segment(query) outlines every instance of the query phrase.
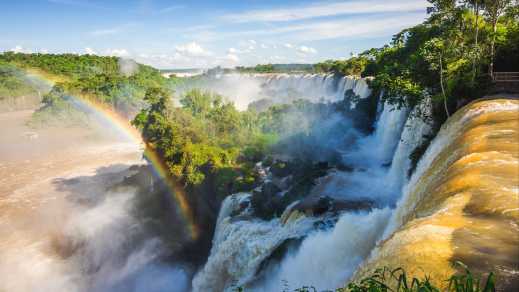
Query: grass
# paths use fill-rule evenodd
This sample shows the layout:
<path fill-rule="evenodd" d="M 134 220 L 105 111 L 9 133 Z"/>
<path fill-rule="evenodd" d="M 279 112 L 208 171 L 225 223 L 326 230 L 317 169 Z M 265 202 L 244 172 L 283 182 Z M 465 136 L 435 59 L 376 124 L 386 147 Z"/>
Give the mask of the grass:
<path fill-rule="evenodd" d="M 454 274 L 447 280 L 448 284 L 447 289 L 441 289 L 432 283 L 430 277 L 420 278 L 409 278 L 404 269 L 400 268 L 392 270 L 386 267 L 381 269 L 377 269 L 373 274 L 357 283 L 349 283 L 347 287 L 338 289 L 336 291 L 344 292 L 348 291 L 355 292 L 393 292 L 437 292 L 441 291 L 456 292 L 488 292 L 495 291 L 495 277 L 493 273 L 489 274 L 484 285 L 481 285 L 481 280 L 471 273 L 467 266 L 460 262 L 455 263 L 459 266 L 466 272 L 463 274 Z"/>
<path fill-rule="evenodd" d="M 326 290 L 326 292 L 420 292 L 438 292 L 442 291 L 451 292 L 495 292 L 495 275 L 490 272 L 483 286 L 479 278 L 472 274 L 465 264 L 459 262 L 454 263 L 466 272 L 463 274 L 456 274 L 447 279 L 448 284 L 446 289 L 441 289 L 432 283 L 430 277 L 420 278 L 409 278 L 404 269 L 400 268 L 392 270 L 386 267 L 375 270 L 372 275 L 363 279 L 356 283 L 349 283 L 346 287 L 333 290 Z M 314 286 L 304 286 L 293 290 L 295 292 L 319 292 Z M 237 287 L 232 291 L 241 292 L 247 291 L 241 287 Z M 281 291 L 286 292 L 290 291 L 286 282 Z"/>

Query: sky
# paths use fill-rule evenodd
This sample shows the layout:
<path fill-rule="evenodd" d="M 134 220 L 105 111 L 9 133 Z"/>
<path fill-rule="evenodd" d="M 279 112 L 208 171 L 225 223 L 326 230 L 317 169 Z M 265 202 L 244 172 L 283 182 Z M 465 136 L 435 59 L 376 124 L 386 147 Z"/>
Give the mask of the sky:
<path fill-rule="evenodd" d="M 389 42 L 394 34 L 405 28 L 422 22 L 426 16 L 427 0 L 332 0 L 328 1 L 306 0 L 248 0 L 234 1 L 212 0 L 201 1 L 127 0 L 0 0 L 0 51 L 92 54 L 125 57 L 159 68 L 207 68 L 217 66 L 229 67 L 271 63 L 313 63 L 329 59 L 343 59 L 373 47 L 380 47 Z"/>

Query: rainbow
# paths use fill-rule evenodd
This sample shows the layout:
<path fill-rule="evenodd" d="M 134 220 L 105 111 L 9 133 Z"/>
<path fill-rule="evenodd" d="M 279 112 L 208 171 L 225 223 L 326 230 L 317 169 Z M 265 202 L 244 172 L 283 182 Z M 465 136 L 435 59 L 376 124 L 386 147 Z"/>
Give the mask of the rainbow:
<path fill-rule="evenodd" d="M 165 182 L 170 196 L 175 200 L 177 212 L 182 218 L 192 240 L 196 240 L 199 235 L 199 229 L 194 219 L 193 212 L 188 202 L 186 194 L 183 187 L 170 175 L 167 167 L 164 162 L 152 147 L 145 145 L 138 130 L 130 124 L 129 120 L 114 111 L 111 107 L 96 101 L 91 98 L 78 96 L 69 96 L 73 105 L 85 111 L 85 110 L 99 122 L 103 124 L 109 124 L 118 133 L 122 134 L 131 141 L 138 145 L 142 145 L 145 149 L 143 155 L 152 167 L 153 173 Z M 36 76 L 51 85 L 55 83 L 39 74 L 33 73 L 31 75 Z"/>

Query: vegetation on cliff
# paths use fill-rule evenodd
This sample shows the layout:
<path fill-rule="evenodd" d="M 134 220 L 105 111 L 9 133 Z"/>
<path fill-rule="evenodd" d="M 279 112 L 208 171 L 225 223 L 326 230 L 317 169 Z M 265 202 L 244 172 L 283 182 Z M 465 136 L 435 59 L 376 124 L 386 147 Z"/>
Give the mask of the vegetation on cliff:
<path fill-rule="evenodd" d="M 315 68 L 322 72 L 333 72 L 346 75 L 371 76 L 375 77 L 370 85 L 376 92 L 385 91 L 384 98 L 391 103 L 411 107 L 419 103 L 422 98 L 432 97 L 435 102 L 435 117 L 440 123 L 462 104 L 486 94 L 490 89 L 491 74 L 495 71 L 516 71 L 519 66 L 519 15 L 518 2 L 514 0 L 476 0 L 464 1 L 442 0 L 428 0 L 432 5 L 429 9 L 430 17 L 419 25 L 406 29 L 395 35 L 391 43 L 381 48 L 367 50 L 356 56 L 344 61 L 328 61 L 316 64 Z"/>
<path fill-rule="evenodd" d="M 0 61 L 0 100 L 2 100 L 11 97 L 16 97 L 20 96 L 33 94 L 37 94 L 37 90 L 36 86 L 29 81 L 26 77 L 24 72 L 15 66 L 5 62 Z"/>
<path fill-rule="evenodd" d="M 142 100 L 147 89 L 151 87 L 167 87 L 169 80 L 160 75 L 160 71 L 149 66 L 138 64 L 133 61 L 112 57 L 89 55 L 63 54 L 29 54 L 7 52 L 0 54 L 0 62 L 7 65 L 2 67 L 9 69 L 9 75 L 11 79 L 17 77 L 13 68 L 19 68 L 25 70 L 32 70 L 41 75 L 56 82 L 54 91 L 58 92 L 62 91 L 69 95 L 79 95 L 105 104 L 120 112 L 126 113 L 135 111 L 142 106 Z M 18 88 L 26 88 L 22 86 Z"/>

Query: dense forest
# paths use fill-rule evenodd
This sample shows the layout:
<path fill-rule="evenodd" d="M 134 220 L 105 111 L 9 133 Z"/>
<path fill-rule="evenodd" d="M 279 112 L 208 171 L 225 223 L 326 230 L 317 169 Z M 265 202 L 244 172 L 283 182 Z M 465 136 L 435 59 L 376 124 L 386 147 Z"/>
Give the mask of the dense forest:
<path fill-rule="evenodd" d="M 4 71 L 10 68 L 19 68 L 42 75 L 46 78 L 55 82 L 55 88 L 51 94 L 63 92 L 72 95 L 80 95 L 84 98 L 88 98 L 108 105 L 122 113 L 131 113 L 137 111 L 142 105 L 142 100 L 147 89 L 151 87 L 166 87 L 168 80 L 160 75 L 160 71 L 149 66 L 138 64 L 132 60 L 121 59 L 116 57 L 110 57 L 90 55 L 60 54 L 29 54 L 6 52 L 0 55 L 0 64 Z"/>
<path fill-rule="evenodd" d="M 412 107 L 425 97 L 432 97 L 436 104 L 435 116 L 440 123 L 461 105 L 470 100 L 483 96 L 492 90 L 491 81 L 493 72 L 502 71 L 507 72 L 519 70 L 519 3 L 515 0 L 467 0 L 463 1 L 445 0 L 429 0 L 432 6 L 428 10 L 430 17 L 420 24 L 402 31 L 394 36 L 391 43 L 381 48 L 369 49 L 345 61 L 329 60 L 315 65 L 315 70 L 321 72 L 331 72 L 345 75 L 374 76 L 373 82 L 369 85 L 377 92 L 384 91 L 384 98 L 391 103 Z"/>

